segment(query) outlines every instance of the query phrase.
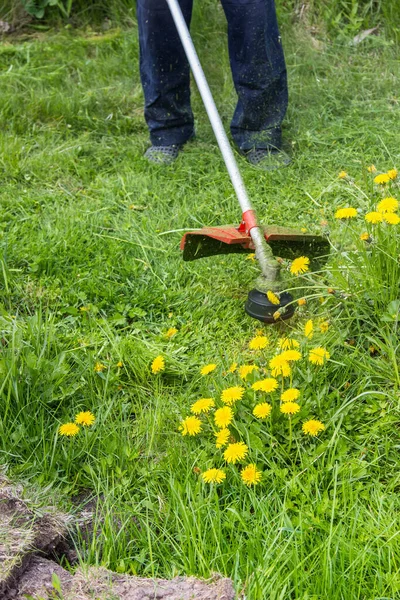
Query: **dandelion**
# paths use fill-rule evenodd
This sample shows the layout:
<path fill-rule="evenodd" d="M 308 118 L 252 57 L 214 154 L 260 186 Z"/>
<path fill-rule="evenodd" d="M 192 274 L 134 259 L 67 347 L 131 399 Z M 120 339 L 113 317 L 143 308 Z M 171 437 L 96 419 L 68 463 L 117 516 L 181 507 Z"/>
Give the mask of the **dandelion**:
<path fill-rule="evenodd" d="M 305 298 L 300 298 L 299 300 L 298 298 L 298 302 L 297 300 L 299 306 L 303 306 L 306 305 L 307 302 Z"/>
<path fill-rule="evenodd" d="M 280 304 L 280 300 L 279 298 L 273 291 L 269 290 L 268 290 L 266 294 L 268 299 L 270 303 L 274 305 L 278 305 Z"/>
<path fill-rule="evenodd" d="M 214 400 L 210 398 L 202 398 L 198 400 L 191 406 L 191 412 L 197 415 L 203 413 L 208 413 L 215 405 Z"/>
<path fill-rule="evenodd" d="M 287 362 L 294 362 L 300 360 L 302 357 L 301 353 L 297 350 L 286 350 L 279 355 L 281 358 Z"/>
<path fill-rule="evenodd" d="M 239 368 L 239 375 L 242 379 L 246 379 L 246 377 L 254 371 L 257 370 L 259 370 L 259 367 L 255 365 L 244 365 Z"/>
<path fill-rule="evenodd" d="M 383 216 L 382 214 L 378 212 L 373 211 L 368 213 L 365 216 L 365 220 L 370 223 L 373 224 L 375 224 L 383 221 Z"/>
<path fill-rule="evenodd" d="M 310 262 L 309 258 L 304 256 L 301 256 L 293 261 L 290 268 L 290 272 L 295 275 L 303 274 L 309 270 L 309 266 Z"/>
<path fill-rule="evenodd" d="M 284 337 L 278 339 L 278 347 L 283 350 L 287 350 L 299 348 L 300 346 L 299 342 L 292 338 Z"/>
<path fill-rule="evenodd" d="M 216 410 L 214 416 L 214 420 L 217 427 L 221 429 L 227 428 L 233 419 L 233 410 L 228 406 L 226 406 Z"/>
<path fill-rule="evenodd" d="M 165 337 L 170 338 L 174 336 L 178 331 L 178 329 L 174 327 L 172 327 L 168 329 L 165 334 Z"/>
<path fill-rule="evenodd" d="M 388 176 L 390 180 L 395 180 L 397 178 L 398 174 L 398 173 L 397 169 L 393 168 L 387 172 L 387 176 Z"/>
<path fill-rule="evenodd" d="M 281 401 L 284 402 L 292 402 L 297 400 L 300 396 L 300 390 L 299 390 L 295 388 L 290 388 L 286 390 L 281 394 Z"/>
<path fill-rule="evenodd" d="M 300 406 L 298 403 L 294 402 L 284 402 L 280 407 L 280 412 L 283 414 L 289 415 L 293 415 L 299 412 L 300 410 Z"/>
<path fill-rule="evenodd" d="M 338 177 L 339 179 L 343 179 L 347 177 L 348 175 L 346 171 L 342 170 L 343 171 L 339 172 Z"/>
<path fill-rule="evenodd" d="M 151 365 L 151 370 L 153 374 L 157 374 L 165 369 L 165 361 L 163 357 L 164 356 L 158 355 L 153 361 Z"/>
<path fill-rule="evenodd" d="M 360 235 L 360 240 L 362 241 L 369 242 L 371 238 L 368 232 L 365 232 Z"/>
<path fill-rule="evenodd" d="M 253 415 L 259 419 L 263 419 L 269 416 L 272 410 L 272 406 L 268 403 L 260 403 L 255 406 L 253 410 Z"/>
<path fill-rule="evenodd" d="M 345 207 L 347 208 L 342 208 L 337 210 L 335 214 L 335 218 L 340 220 L 353 218 L 357 216 L 357 211 L 355 208 L 349 207 Z"/>
<path fill-rule="evenodd" d="M 260 380 L 254 383 L 251 387 L 256 391 L 262 391 L 268 393 L 275 391 L 278 387 L 278 381 L 274 378 L 265 378 L 267 379 Z"/>
<path fill-rule="evenodd" d="M 379 202 L 377 206 L 377 211 L 380 213 L 393 213 L 397 211 L 398 209 L 399 204 L 397 200 L 393 197 L 386 197 Z"/>
<path fill-rule="evenodd" d="M 225 472 L 220 469 L 214 468 L 212 468 L 202 473 L 202 477 L 205 483 L 216 483 L 218 484 L 225 480 L 226 476 Z"/>
<path fill-rule="evenodd" d="M 223 428 L 214 434 L 216 438 L 216 448 L 220 448 L 226 445 L 229 439 L 230 435 L 230 430 L 227 428 Z"/>
<path fill-rule="evenodd" d="M 62 436 L 71 437 L 75 436 L 79 433 L 80 429 L 75 423 L 70 422 L 64 424 L 59 427 L 59 434 Z"/>
<path fill-rule="evenodd" d="M 246 259 L 254 262 L 256 260 L 255 255 L 255 253 L 251 253 L 246 256 Z"/>
<path fill-rule="evenodd" d="M 248 449 L 247 445 L 243 442 L 236 442 L 238 443 L 229 444 L 227 448 L 224 453 L 224 459 L 229 463 L 235 464 L 237 462 L 243 460 L 248 453 Z"/>
<path fill-rule="evenodd" d="M 314 437 L 318 435 L 321 431 L 325 430 L 325 426 L 321 421 L 312 419 L 308 421 L 304 423 L 303 422 L 302 429 L 303 433 Z"/>
<path fill-rule="evenodd" d="M 201 430 L 201 423 L 200 419 L 194 416 L 190 416 L 181 421 L 180 429 L 183 436 L 187 435 L 194 436 L 198 434 Z"/>
<path fill-rule="evenodd" d="M 290 376 L 291 370 L 289 363 L 279 355 L 273 357 L 269 362 L 269 366 L 271 370 L 272 377 L 277 377 L 275 376 L 282 375 L 283 377 Z"/>
<path fill-rule="evenodd" d="M 326 333 L 328 331 L 329 327 L 329 323 L 328 321 L 324 321 L 319 324 L 319 328 L 322 333 Z"/>
<path fill-rule="evenodd" d="M 121 361 L 119 361 L 116 365 L 117 368 L 122 368 L 123 366 L 123 362 Z"/>
<path fill-rule="evenodd" d="M 238 366 L 239 365 L 235 362 L 231 364 L 228 370 L 229 373 L 234 373 L 236 370 Z"/>
<path fill-rule="evenodd" d="M 322 365 L 330 358 L 330 354 L 327 350 L 322 347 L 317 347 L 309 351 L 309 361 L 314 364 L 318 365 Z"/>
<path fill-rule="evenodd" d="M 383 218 L 385 222 L 392 225 L 396 225 L 400 222 L 400 218 L 397 214 L 393 213 L 387 213 L 383 215 Z"/>
<path fill-rule="evenodd" d="M 106 368 L 107 367 L 100 362 L 96 362 L 94 369 L 94 370 L 96 373 L 100 373 L 104 371 Z"/>
<path fill-rule="evenodd" d="M 244 483 L 248 486 L 255 485 L 260 482 L 262 475 L 261 471 L 258 470 L 255 464 L 248 464 L 241 472 L 241 477 Z"/>
<path fill-rule="evenodd" d="M 382 174 L 377 175 L 374 179 L 374 182 L 379 185 L 383 185 L 387 183 L 391 180 L 391 177 L 386 173 Z"/>
<path fill-rule="evenodd" d="M 201 372 L 200 370 L 201 375 L 205 376 L 209 374 L 214 371 L 217 367 L 217 365 L 213 363 L 210 363 L 201 368 Z"/>
<path fill-rule="evenodd" d="M 235 386 L 226 389 L 222 391 L 221 398 L 222 402 L 227 405 L 230 406 L 242 398 L 245 390 L 242 386 Z"/>
<path fill-rule="evenodd" d="M 281 313 L 278 309 L 278 311 L 275 311 L 272 316 L 273 316 L 274 321 L 280 320 L 278 319 L 281 317 Z"/>
<path fill-rule="evenodd" d="M 94 414 L 90 411 L 84 411 L 78 413 L 75 418 L 75 423 L 79 425 L 87 426 L 91 426 L 95 422 L 95 418 Z"/>
<path fill-rule="evenodd" d="M 266 348 L 269 343 L 269 339 L 265 336 L 261 336 L 257 335 L 256 337 L 252 339 L 249 343 L 249 349 L 252 350 L 260 350 Z"/>
<path fill-rule="evenodd" d="M 313 336 L 313 324 L 312 320 L 308 320 L 305 325 L 304 330 L 304 335 L 309 339 L 311 339 Z"/>
<path fill-rule="evenodd" d="M 371 165 L 367 167 L 368 172 L 373 173 L 375 173 L 377 170 L 375 166 L 376 165 L 371 164 Z"/>

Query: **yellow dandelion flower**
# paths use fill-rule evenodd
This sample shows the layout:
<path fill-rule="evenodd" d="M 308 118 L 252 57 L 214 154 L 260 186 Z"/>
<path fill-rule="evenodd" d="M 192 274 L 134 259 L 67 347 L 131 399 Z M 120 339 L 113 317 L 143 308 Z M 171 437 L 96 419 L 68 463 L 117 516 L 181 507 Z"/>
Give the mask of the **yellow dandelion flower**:
<path fill-rule="evenodd" d="M 239 368 L 239 375 L 242 379 L 246 379 L 246 377 L 254 371 L 259 370 L 259 367 L 255 365 L 244 365 Z"/>
<path fill-rule="evenodd" d="M 73 423 L 69 422 L 64 424 L 59 427 L 59 434 L 62 436 L 71 437 L 75 436 L 79 433 L 80 429 L 75 423 Z"/>
<path fill-rule="evenodd" d="M 180 426 L 181 431 L 183 436 L 187 435 L 191 436 L 195 436 L 201 431 L 201 427 L 202 423 L 201 423 L 200 419 L 194 416 L 190 416 L 182 420 Z"/>
<path fill-rule="evenodd" d="M 275 391 L 278 387 L 278 381 L 274 378 L 265 378 L 267 379 L 260 380 L 254 383 L 251 387 L 256 391 L 262 391 L 268 393 Z"/>
<path fill-rule="evenodd" d="M 100 362 L 96 362 L 94 369 L 95 372 L 98 373 L 103 372 L 106 368 L 107 367 Z"/>
<path fill-rule="evenodd" d="M 201 375 L 205 376 L 209 374 L 214 371 L 217 367 L 217 365 L 213 363 L 210 363 L 201 368 L 201 372 L 200 370 Z"/>
<path fill-rule="evenodd" d="M 253 415 L 259 419 L 263 419 L 269 416 L 272 410 L 272 406 L 268 403 L 260 403 L 255 406 L 253 410 Z"/>
<path fill-rule="evenodd" d="M 307 302 L 305 298 L 300 298 L 299 300 L 298 298 L 298 302 L 297 300 L 299 306 L 303 306 L 306 305 Z"/>
<path fill-rule="evenodd" d="M 347 208 L 342 208 L 337 210 L 335 214 L 335 218 L 340 220 L 353 218 L 357 216 L 357 211 L 355 208 L 349 207 L 345 207 Z"/>
<path fill-rule="evenodd" d="M 198 400 L 191 406 L 191 412 L 195 414 L 208 413 L 215 405 L 214 400 L 210 398 L 202 398 Z"/>
<path fill-rule="evenodd" d="M 165 337 L 170 338 L 174 336 L 178 331 L 178 329 L 174 327 L 172 327 L 168 329 L 165 334 Z"/>
<path fill-rule="evenodd" d="M 294 362 L 300 360 L 302 357 L 301 353 L 297 350 L 292 349 L 294 350 L 287 350 L 283 352 L 279 355 L 284 361 L 289 362 Z"/>
<path fill-rule="evenodd" d="M 319 324 L 319 328 L 322 333 L 326 333 L 328 331 L 329 327 L 329 323 L 328 321 L 324 321 Z"/>
<path fill-rule="evenodd" d="M 367 167 L 368 172 L 373 173 L 375 173 L 377 170 L 375 166 L 376 165 L 371 164 L 371 165 Z"/>
<path fill-rule="evenodd" d="M 314 364 L 321 365 L 322 365 L 330 358 L 330 354 L 327 350 L 322 347 L 317 347 L 309 351 L 309 361 Z"/>
<path fill-rule="evenodd" d="M 119 361 L 116 365 L 117 368 L 122 368 L 123 366 L 123 362 L 121 361 Z"/>
<path fill-rule="evenodd" d="M 235 362 L 231 364 L 228 370 L 229 373 L 234 373 L 236 370 L 238 366 L 239 365 Z"/>
<path fill-rule="evenodd" d="M 302 429 L 303 433 L 314 437 L 316 436 L 325 429 L 325 426 L 321 421 L 312 419 L 308 421 L 304 423 L 303 422 Z"/>
<path fill-rule="evenodd" d="M 214 420 L 217 427 L 222 429 L 227 428 L 233 419 L 233 411 L 229 406 L 225 406 L 216 410 L 214 416 Z"/>
<path fill-rule="evenodd" d="M 300 345 L 298 341 L 292 338 L 284 337 L 278 339 L 278 347 L 283 350 L 285 350 L 296 349 L 300 347 Z"/>
<path fill-rule="evenodd" d="M 397 169 L 393 168 L 387 172 L 387 176 L 388 176 L 390 180 L 395 180 L 397 178 L 398 174 L 398 173 Z"/>
<path fill-rule="evenodd" d="M 289 364 L 286 360 L 282 359 L 280 355 L 278 355 L 270 360 L 269 365 L 271 372 L 272 377 L 278 377 L 276 376 L 281 375 L 284 377 L 290 376 L 291 372 L 291 369 Z"/>
<path fill-rule="evenodd" d="M 273 291 L 269 290 L 268 290 L 266 294 L 268 299 L 271 304 L 275 305 L 279 305 L 280 303 L 280 299 Z"/>
<path fill-rule="evenodd" d="M 95 418 L 94 414 L 90 411 L 84 411 L 78 413 L 75 418 L 75 423 L 79 425 L 87 426 L 91 426 L 95 422 Z"/>
<path fill-rule="evenodd" d="M 269 343 L 268 337 L 264 336 L 260 336 L 258 335 L 252 339 L 249 343 L 249 349 L 252 350 L 260 350 L 266 348 Z"/>
<path fill-rule="evenodd" d="M 338 177 L 339 179 L 343 179 L 347 177 L 348 175 L 346 171 L 342 170 L 343 171 L 339 172 Z"/>
<path fill-rule="evenodd" d="M 261 471 L 258 470 L 255 464 L 248 464 L 241 472 L 241 477 L 243 482 L 248 486 L 255 485 L 259 483 L 261 479 L 262 475 Z"/>
<path fill-rule="evenodd" d="M 216 438 L 216 448 L 220 448 L 226 445 L 228 442 L 230 435 L 230 430 L 227 428 L 223 428 L 214 434 Z"/>
<path fill-rule="evenodd" d="M 248 449 L 247 445 L 243 442 L 236 442 L 238 443 L 229 444 L 227 448 L 224 452 L 224 459 L 229 463 L 235 464 L 237 462 L 243 460 L 248 453 Z"/>
<path fill-rule="evenodd" d="M 305 337 L 309 338 L 310 340 L 313 336 L 313 324 L 312 320 L 308 320 L 305 325 L 304 329 L 304 333 Z"/>
<path fill-rule="evenodd" d="M 230 406 L 242 398 L 245 390 L 242 386 L 235 386 L 226 389 L 222 391 L 221 398 L 222 402 L 227 405 Z"/>
<path fill-rule="evenodd" d="M 255 253 L 249 253 L 251 254 L 247 254 L 246 259 L 254 262 L 256 260 L 255 255 Z"/>
<path fill-rule="evenodd" d="M 208 470 L 204 472 L 203 472 L 201 476 L 205 483 L 216 483 L 218 484 L 225 480 L 226 476 L 225 472 L 220 469 L 214 468 L 212 468 Z"/>
<path fill-rule="evenodd" d="M 377 204 L 377 211 L 381 213 L 393 213 L 397 211 L 399 206 L 399 202 L 393 197 L 387 197 L 383 199 Z"/>
<path fill-rule="evenodd" d="M 391 178 L 390 177 L 387 173 L 383 173 L 385 174 L 381 174 L 377 175 L 374 179 L 374 182 L 379 185 L 383 185 L 389 182 Z"/>
<path fill-rule="evenodd" d="M 151 370 L 153 374 L 157 374 L 165 369 L 165 361 L 163 357 L 164 356 L 158 355 L 153 361 L 151 365 Z"/>
<path fill-rule="evenodd" d="M 379 223 L 383 221 L 383 216 L 382 214 L 378 212 L 373 211 L 368 213 L 365 216 L 365 220 L 370 223 L 373 224 Z"/>
<path fill-rule="evenodd" d="M 300 396 L 300 390 L 299 390 L 295 388 L 290 388 L 286 390 L 281 394 L 281 401 L 284 402 L 292 402 L 297 400 Z"/>
<path fill-rule="evenodd" d="M 383 215 L 383 218 L 386 223 L 393 225 L 397 225 L 400 221 L 400 220 L 399 216 L 395 213 L 387 213 Z"/>
<path fill-rule="evenodd" d="M 290 272 L 293 274 L 297 276 L 297 275 L 305 273 L 309 270 L 309 266 L 310 262 L 309 258 L 304 256 L 301 256 L 293 261 L 290 268 Z"/>
<path fill-rule="evenodd" d="M 281 312 L 278 310 L 279 311 L 275 311 L 272 316 L 273 316 L 274 321 L 275 321 L 279 320 L 281 316 Z"/>
<path fill-rule="evenodd" d="M 360 235 L 360 240 L 363 241 L 370 241 L 370 236 L 368 232 L 365 232 Z"/>
<path fill-rule="evenodd" d="M 283 414 L 289 415 L 293 415 L 299 412 L 300 410 L 300 406 L 298 403 L 294 402 L 284 402 L 280 407 L 280 412 Z"/>

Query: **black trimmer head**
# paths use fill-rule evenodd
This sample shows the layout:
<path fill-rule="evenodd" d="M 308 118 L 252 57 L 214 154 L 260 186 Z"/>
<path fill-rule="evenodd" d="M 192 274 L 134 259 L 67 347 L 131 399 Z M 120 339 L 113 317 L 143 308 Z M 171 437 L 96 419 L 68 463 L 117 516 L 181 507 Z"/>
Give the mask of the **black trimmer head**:
<path fill-rule="evenodd" d="M 268 324 L 272 324 L 277 322 L 280 320 L 286 320 L 292 317 L 295 311 L 295 307 L 293 303 L 293 298 L 289 293 L 285 292 L 280 294 L 280 303 L 278 306 L 270 302 L 266 294 L 256 289 L 254 289 L 249 292 L 247 300 L 245 304 L 245 310 L 248 315 L 258 320 Z"/>

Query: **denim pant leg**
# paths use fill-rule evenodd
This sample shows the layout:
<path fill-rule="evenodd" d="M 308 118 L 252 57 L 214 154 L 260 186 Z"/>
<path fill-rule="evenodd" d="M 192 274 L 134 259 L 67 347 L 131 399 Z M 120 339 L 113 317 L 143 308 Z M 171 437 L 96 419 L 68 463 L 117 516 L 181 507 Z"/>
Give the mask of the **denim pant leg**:
<path fill-rule="evenodd" d="M 256 148 L 281 147 L 281 124 L 287 109 L 288 97 L 286 68 L 276 16 L 274 0 L 221 0 L 228 22 L 228 39 L 231 68 L 236 91 L 238 95 L 238 101 L 231 125 L 231 131 L 234 141 L 241 150 Z"/>
<path fill-rule="evenodd" d="M 140 55 L 140 72 L 145 100 L 145 117 L 150 133 L 151 144 L 158 146 L 163 145 L 182 144 L 194 134 L 193 116 L 190 105 L 190 75 L 188 63 L 174 23 L 167 4 L 166 0 L 137 0 L 137 14 L 139 33 Z M 189 27 L 192 11 L 192 0 L 180 0 L 180 5 L 186 21 Z"/>

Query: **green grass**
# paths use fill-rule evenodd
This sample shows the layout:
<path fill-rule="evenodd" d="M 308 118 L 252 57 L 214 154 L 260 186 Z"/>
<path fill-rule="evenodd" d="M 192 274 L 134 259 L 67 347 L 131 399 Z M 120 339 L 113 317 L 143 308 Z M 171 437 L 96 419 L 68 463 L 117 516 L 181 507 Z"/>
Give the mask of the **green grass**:
<path fill-rule="evenodd" d="M 268 329 L 272 350 L 279 335 L 296 335 L 306 349 L 320 343 L 329 349 L 332 360 L 317 372 L 304 361 L 296 370 L 293 383 L 302 390 L 302 412 L 293 419 L 293 443 L 289 452 L 287 421 L 275 414 L 272 433 L 250 426 L 246 402 L 238 428 L 264 470 L 263 482 L 253 490 L 245 488 L 232 468 L 226 484 L 215 489 L 203 485 L 195 471 L 212 466 L 212 443 L 181 437 L 177 426 L 195 398 L 217 393 L 229 380 L 221 376 L 232 361 L 249 362 L 248 341 L 261 326 L 244 315 L 243 303 L 257 273 L 255 264 L 238 255 L 183 264 L 178 249 L 182 229 L 238 221 L 239 211 L 197 92 L 192 93 L 198 133 L 173 168 L 163 169 L 147 164 L 142 156 L 147 145 L 138 72 L 137 33 L 134 29 L 97 34 L 92 32 L 51 32 L 5 42 L 0 48 L 1 304 L 0 455 L 11 476 L 58 490 L 67 509 L 73 496 L 81 492 L 100 497 L 98 529 L 89 543 L 77 540 L 83 558 L 124 572 L 164 576 L 186 573 L 207 576 L 215 570 L 230 576 L 249 599 L 374 600 L 399 597 L 400 583 L 398 528 L 399 501 L 398 418 L 398 229 L 387 229 L 369 250 L 357 238 L 366 225 L 343 226 L 332 218 L 336 207 L 350 205 L 366 213 L 381 195 L 365 168 L 373 162 L 381 172 L 399 164 L 398 98 L 395 85 L 400 75 L 398 49 L 382 36 L 369 39 L 356 48 L 337 42 L 315 48 L 307 31 L 292 27 L 283 30 L 290 81 L 290 104 L 284 136 L 294 158 L 291 168 L 268 175 L 239 161 L 246 184 L 263 222 L 330 231 L 334 253 L 325 272 L 286 283 L 309 301 L 292 321 Z M 229 72 L 223 18 L 206 12 L 204 22 L 197 13 L 195 38 L 226 126 L 235 103 Z M 89 409 L 96 413 L 96 425 L 68 442 L 57 436 L 58 425 Z M 314 414 L 328 426 L 318 440 L 306 440 L 300 430 L 301 422 Z M 301 333 L 308 318 L 330 320 L 330 329 L 307 343 Z M 154 378 L 148 366 L 159 353 L 166 358 L 166 372 Z M 206 380 L 199 375 L 200 365 L 218 362 L 218 375 Z M 163 334 L 173 325 L 180 331 L 169 341 Z M 350 174 L 344 182 L 336 177 L 343 168 Z M 96 361 L 106 368 L 96 374 Z M 398 197 L 398 183 L 389 190 Z"/>

